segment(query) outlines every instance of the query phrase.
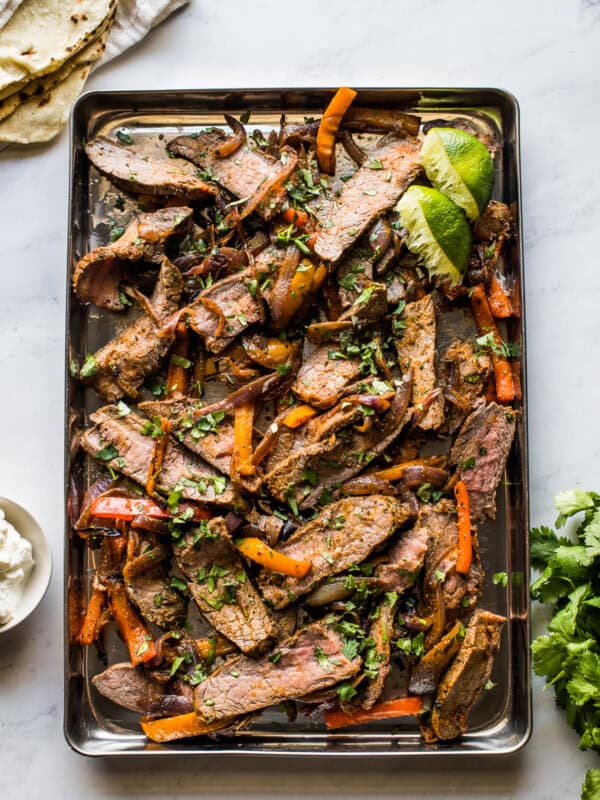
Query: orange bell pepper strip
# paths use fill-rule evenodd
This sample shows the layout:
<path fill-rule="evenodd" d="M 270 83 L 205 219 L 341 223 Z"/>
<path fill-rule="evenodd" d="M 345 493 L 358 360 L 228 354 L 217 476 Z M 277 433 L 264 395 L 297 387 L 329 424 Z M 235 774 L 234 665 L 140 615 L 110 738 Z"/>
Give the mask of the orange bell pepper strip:
<path fill-rule="evenodd" d="M 171 427 L 170 423 L 167 419 L 161 418 L 161 435 L 156 438 L 154 442 L 154 448 L 152 458 L 148 468 L 146 484 L 146 491 L 151 497 L 155 492 L 155 482 L 160 473 L 169 441 L 169 435 Z"/>
<path fill-rule="evenodd" d="M 260 337 L 250 337 L 244 341 L 243 348 L 245 353 L 254 361 L 266 368 L 270 369 L 274 369 L 279 365 L 284 364 L 292 359 L 298 346 L 287 341 L 282 341 L 277 337 L 262 338 Z"/>
<path fill-rule="evenodd" d="M 414 466 L 431 466 L 436 467 L 443 466 L 445 462 L 444 456 L 433 456 L 410 460 L 384 469 L 380 470 L 375 473 L 378 478 L 389 481 L 393 481 L 400 480 L 403 476 L 405 469 Z"/>
<path fill-rule="evenodd" d="M 143 731 L 150 740 L 157 743 L 167 742 L 183 738 L 202 735 L 225 728 L 230 724 L 231 718 L 218 720 L 211 723 L 202 722 L 194 711 L 180 715 L 154 720 L 140 722 Z"/>
<path fill-rule="evenodd" d="M 515 396 L 515 390 L 512 372 L 509 361 L 502 352 L 502 341 L 492 314 L 483 285 L 479 284 L 472 289 L 471 296 L 471 304 L 473 313 L 479 332 L 483 335 L 491 333 L 496 344 L 491 353 L 495 379 L 497 400 L 501 403 L 509 403 L 513 401 Z"/>
<path fill-rule="evenodd" d="M 463 480 L 458 480 L 454 487 L 454 492 L 457 504 L 457 512 L 458 516 L 457 523 L 458 531 L 456 571 L 462 574 L 467 574 L 470 568 L 472 560 L 472 538 L 468 490 Z"/>
<path fill-rule="evenodd" d="M 278 329 L 285 328 L 300 308 L 304 300 L 312 289 L 316 271 L 316 267 L 310 259 L 306 258 L 302 258 L 296 267 L 293 275 L 291 278 L 282 310 L 282 318 Z"/>
<path fill-rule="evenodd" d="M 199 657 L 205 660 L 214 660 L 215 657 L 229 654 L 234 652 L 238 649 L 234 644 L 224 637 L 214 636 L 195 640 L 195 644 Z"/>
<path fill-rule="evenodd" d="M 316 269 L 313 276 L 311 286 L 311 291 L 315 292 L 320 289 L 323 285 L 328 276 L 328 269 L 321 263 Z"/>
<path fill-rule="evenodd" d="M 128 648 L 131 662 L 134 666 L 151 661 L 156 655 L 156 644 L 148 628 L 129 602 L 125 589 L 125 585 L 120 581 L 111 581 L 109 585 L 109 608 L 122 638 Z"/>
<path fill-rule="evenodd" d="M 512 316 L 513 312 L 511 301 L 506 291 L 495 274 L 491 278 L 490 285 L 488 289 L 488 298 L 491 311 L 495 318 L 508 318 Z"/>
<path fill-rule="evenodd" d="M 248 477 L 256 473 L 256 468 L 252 461 L 252 445 L 254 414 L 254 404 L 250 402 L 239 406 L 235 409 L 234 422 L 234 438 L 231 465 L 232 478 L 235 473 Z"/>
<path fill-rule="evenodd" d="M 259 538 L 253 537 L 247 537 L 235 541 L 236 546 L 245 557 L 275 572 L 281 573 L 291 577 L 303 578 L 311 568 L 312 564 L 308 561 L 294 559 L 274 550 Z"/>
<path fill-rule="evenodd" d="M 91 645 L 95 641 L 98 622 L 106 604 L 106 590 L 95 586 L 92 592 L 81 628 L 79 636 L 79 642 L 84 645 Z"/>
<path fill-rule="evenodd" d="M 307 404 L 302 404 L 292 408 L 290 412 L 285 416 L 281 423 L 287 427 L 293 429 L 300 427 L 302 425 L 317 414 L 317 410 Z"/>
<path fill-rule="evenodd" d="M 362 724 L 377 720 L 393 719 L 420 714 L 423 710 L 423 701 L 421 696 L 408 696 L 403 698 L 389 700 L 380 702 L 367 710 L 359 708 L 348 713 L 339 709 L 325 711 L 323 715 L 327 729 L 332 730 L 349 726 Z"/>
<path fill-rule="evenodd" d="M 193 365 L 189 359 L 190 347 L 190 337 L 189 330 L 185 323 L 179 322 L 176 329 L 176 335 L 169 364 L 166 382 L 166 397 L 171 398 L 175 395 L 181 394 L 183 395 L 187 394 L 189 382 L 189 368 Z"/>
<path fill-rule="evenodd" d="M 280 214 L 280 217 L 283 222 L 294 224 L 295 227 L 299 228 L 303 227 L 307 224 L 309 217 L 308 213 L 306 211 L 290 207 Z"/>
<path fill-rule="evenodd" d="M 338 131 L 344 115 L 357 95 L 356 91 L 347 87 L 341 87 L 337 91 L 327 107 L 321 119 L 316 139 L 316 155 L 319 166 L 322 171 L 331 174 L 335 173 L 335 144 Z"/>
<path fill-rule="evenodd" d="M 90 507 L 91 515 L 100 519 L 131 520 L 140 515 L 158 519 L 169 519 L 170 513 L 153 500 L 146 498 L 132 498 L 113 496 L 100 496 L 94 499 Z"/>

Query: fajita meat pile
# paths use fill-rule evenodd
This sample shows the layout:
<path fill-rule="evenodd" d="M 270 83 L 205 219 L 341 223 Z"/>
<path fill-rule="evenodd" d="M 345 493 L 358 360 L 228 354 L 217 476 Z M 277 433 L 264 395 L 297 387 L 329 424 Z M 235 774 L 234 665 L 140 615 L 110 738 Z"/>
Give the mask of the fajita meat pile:
<path fill-rule="evenodd" d="M 148 152 L 127 132 L 84 143 L 92 177 L 104 176 L 116 209 L 131 209 L 106 242 L 74 264 L 73 289 L 80 303 L 113 320 L 117 334 L 94 352 L 81 354 L 77 377 L 98 399 L 77 440 L 93 479 L 85 497 L 72 497 L 76 535 L 87 538 L 95 570 L 86 605 L 77 618 L 79 642 L 102 649 L 107 626 L 116 626 L 128 656 L 93 678 L 95 689 L 114 703 L 139 713 L 144 733 L 156 742 L 242 730 L 270 706 L 284 708 L 291 726 L 299 713 L 321 721 L 329 731 L 416 715 L 426 741 L 453 739 L 466 731 L 469 713 L 489 682 L 505 619 L 479 606 L 486 575 L 478 547 L 478 528 L 496 513 L 496 495 L 512 445 L 518 414 L 494 386 L 498 365 L 514 379 L 514 399 L 519 400 L 518 372 L 498 329 L 519 307 L 502 275 L 503 251 L 513 234 L 510 208 L 492 200 L 474 225 L 470 262 L 459 286 L 429 275 L 408 245 L 396 205 L 411 184 L 427 185 L 420 161 L 422 130 L 419 118 L 399 111 L 362 108 L 358 99 L 339 113 L 297 123 L 282 118 L 280 129 L 266 132 L 227 115 L 225 128 L 201 129 L 161 141 L 161 151 Z M 500 312 L 492 296 L 499 283 L 506 287 Z"/>

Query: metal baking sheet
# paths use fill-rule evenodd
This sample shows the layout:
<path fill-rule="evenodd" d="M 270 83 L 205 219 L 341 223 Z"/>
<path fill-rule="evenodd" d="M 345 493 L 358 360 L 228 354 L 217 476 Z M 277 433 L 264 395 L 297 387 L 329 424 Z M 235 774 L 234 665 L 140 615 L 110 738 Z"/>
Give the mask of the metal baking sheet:
<path fill-rule="evenodd" d="M 523 391 L 516 437 L 498 497 L 498 519 L 483 526 L 479 534 L 482 558 L 487 577 L 482 605 L 509 618 L 492 677 L 496 684 L 471 713 L 469 731 L 457 741 L 425 744 L 415 724 L 375 723 L 357 730 L 329 734 L 321 724 L 301 717 L 291 725 L 284 714 L 270 709 L 234 737 L 204 737 L 160 745 L 149 742 L 140 731 L 137 716 L 108 702 L 95 691 L 90 679 L 105 666 L 94 649 L 77 644 L 73 622 L 77 609 L 89 596 L 93 567 L 86 543 L 73 533 L 69 499 L 73 492 L 84 493 L 90 479 L 90 466 L 72 446 L 73 426 L 84 421 L 99 404 L 93 392 L 72 379 L 69 368 L 73 356 L 80 360 L 106 341 L 119 323 L 108 311 L 80 305 L 69 288 L 73 265 L 87 251 L 110 240 L 110 222 L 122 224 L 109 200 L 110 184 L 90 168 L 81 144 L 99 134 L 112 135 L 120 128 L 134 136 L 137 146 L 148 152 L 163 144 L 163 138 L 211 125 L 223 126 L 223 111 L 235 114 L 252 111 L 251 126 L 267 130 L 277 126 L 282 111 L 293 121 L 320 114 L 333 90 L 300 88 L 139 92 L 94 92 L 83 95 L 74 107 L 71 123 L 70 208 L 68 255 L 66 342 L 65 540 L 65 737 L 72 748 L 84 755 L 157 755 L 178 754 L 210 755 L 385 756 L 487 755 L 512 753 L 527 743 L 531 728 L 528 597 L 528 486 L 524 308 L 519 320 L 510 320 L 507 337 L 522 344 L 521 375 Z M 360 89 L 356 104 L 411 111 L 427 120 L 465 118 L 503 143 L 496 159 L 495 199 L 514 205 L 518 232 L 505 255 L 506 268 L 523 291 L 524 279 L 521 226 L 518 104 L 512 94 L 496 89 L 430 89 Z M 110 630 L 105 646 L 111 663 L 126 656 L 119 638 Z M 493 585 L 492 574 L 506 571 L 510 577 L 506 587 Z"/>

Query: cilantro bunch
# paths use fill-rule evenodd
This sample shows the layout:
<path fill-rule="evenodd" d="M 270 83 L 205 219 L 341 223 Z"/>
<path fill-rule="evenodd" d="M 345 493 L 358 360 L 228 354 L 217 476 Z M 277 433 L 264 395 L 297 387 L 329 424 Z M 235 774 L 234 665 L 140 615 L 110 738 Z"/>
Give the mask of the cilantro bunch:
<path fill-rule="evenodd" d="M 560 536 L 550 528 L 543 526 L 531 530 L 531 563 L 542 572 L 531 586 L 532 598 L 553 607 L 554 613 L 546 635 L 539 636 L 532 645 L 534 671 L 554 687 L 558 704 L 566 710 L 567 721 L 580 735 L 580 748 L 600 750 L 600 494 L 575 489 L 561 493 L 554 499 L 559 514 L 555 526 L 562 529 L 569 517 L 584 512 L 571 537 Z M 600 799 L 600 768 L 588 771 L 582 790 L 582 800 Z"/>

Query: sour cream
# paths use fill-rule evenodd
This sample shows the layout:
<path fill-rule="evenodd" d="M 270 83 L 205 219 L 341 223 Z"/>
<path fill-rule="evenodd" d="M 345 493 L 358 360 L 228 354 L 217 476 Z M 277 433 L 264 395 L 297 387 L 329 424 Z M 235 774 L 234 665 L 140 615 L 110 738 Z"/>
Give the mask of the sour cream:
<path fill-rule="evenodd" d="M 0 508 L 0 625 L 6 624 L 13 616 L 19 605 L 28 576 L 34 564 L 31 543 L 21 536 L 5 518 L 4 511 Z"/>

